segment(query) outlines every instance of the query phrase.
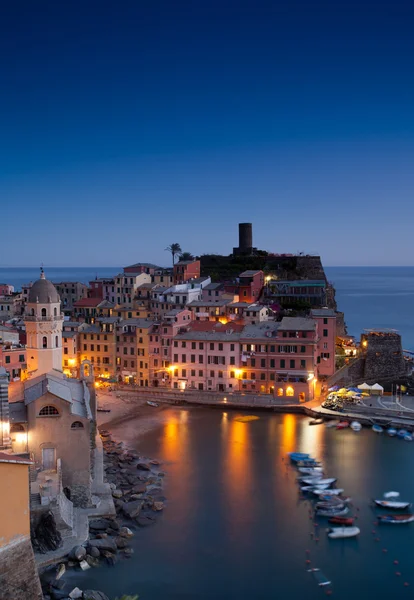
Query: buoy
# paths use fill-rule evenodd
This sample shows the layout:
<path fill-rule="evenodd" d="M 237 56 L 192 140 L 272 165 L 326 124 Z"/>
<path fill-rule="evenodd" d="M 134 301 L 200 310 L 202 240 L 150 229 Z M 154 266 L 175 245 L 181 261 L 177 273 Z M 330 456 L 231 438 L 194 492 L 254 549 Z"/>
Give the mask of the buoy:
<path fill-rule="evenodd" d="M 387 553 L 387 549 L 383 548 L 382 552 L 383 550 L 383 553 Z"/>
<path fill-rule="evenodd" d="M 408 582 L 404 582 L 404 586 L 407 587 L 409 586 L 409 583 Z"/>
<path fill-rule="evenodd" d="M 399 561 L 397 560 L 395 560 L 393 561 L 395 565 L 399 564 Z"/>
<path fill-rule="evenodd" d="M 401 576 L 401 572 L 396 572 L 395 575 L 397 576 Z"/>
<path fill-rule="evenodd" d="M 375 541 L 378 542 L 380 541 L 380 538 L 375 538 Z"/>
<path fill-rule="evenodd" d="M 304 562 L 306 562 L 306 564 L 310 564 L 311 562 L 312 561 L 308 559 Z"/>

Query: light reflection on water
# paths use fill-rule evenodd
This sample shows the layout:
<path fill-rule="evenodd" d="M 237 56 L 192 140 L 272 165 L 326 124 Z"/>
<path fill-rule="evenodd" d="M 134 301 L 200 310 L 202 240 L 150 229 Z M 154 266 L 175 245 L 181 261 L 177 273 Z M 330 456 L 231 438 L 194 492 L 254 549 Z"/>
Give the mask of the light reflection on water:
<path fill-rule="evenodd" d="M 406 499 L 414 500 L 414 480 L 406 475 L 412 471 L 414 446 L 364 429 L 359 435 L 350 430 L 338 431 L 309 425 L 309 419 L 298 416 L 258 413 L 259 420 L 246 423 L 236 421 L 236 412 L 199 409 L 189 410 L 172 408 L 163 412 L 164 424 L 136 441 L 136 447 L 141 454 L 161 459 L 165 473 L 166 508 L 154 527 L 138 530 L 133 542 L 136 552 L 131 562 L 121 561 L 114 569 L 89 570 L 75 583 L 84 589 L 101 589 L 112 598 L 122 593 L 139 594 L 141 600 L 227 600 L 231 598 L 245 600 L 281 597 L 319 599 L 322 593 L 305 569 L 305 549 L 310 549 L 312 564 L 325 570 L 334 583 L 334 597 L 338 600 L 348 600 L 351 594 L 358 600 L 374 597 L 408 597 L 402 581 L 396 578 L 392 559 L 399 558 L 399 569 L 411 583 L 411 565 L 414 559 L 413 531 L 409 526 L 396 528 L 382 526 L 380 533 L 381 542 L 377 545 L 372 534 L 374 513 L 370 504 L 371 498 L 390 489 L 399 490 Z M 318 544 L 312 540 L 313 522 L 308 513 L 309 504 L 299 498 L 295 472 L 285 455 L 293 450 L 308 452 L 323 461 L 328 476 L 337 476 L 339 485 L 356 501 L 361 532 L 359 540 L 329 540 L 324 532 L 327 522 L 321 522 Z M 114 431 L 114 437 L 120 439 L 121 431 Z M 387 554 L 382 553 L 383 546 L 389 550 Z M 133 421 L 126 426 L 135 427 Z"/>

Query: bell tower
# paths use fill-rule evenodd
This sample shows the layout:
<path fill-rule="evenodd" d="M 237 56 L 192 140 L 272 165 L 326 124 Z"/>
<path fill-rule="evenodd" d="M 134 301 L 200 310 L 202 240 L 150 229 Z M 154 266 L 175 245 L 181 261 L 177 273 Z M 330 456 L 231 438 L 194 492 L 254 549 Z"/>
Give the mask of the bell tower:
<path fill-rule="evenodd" d="M 40 277 L 30 289 L 24 318 L 27 338 L 26 349 L 28 370 L 28 374 L 35 377 L 53 370 L 62 371 L 62 339 L 63 315 L 60 311 L 60 298 L 52 282 L 47 280 L 42 267 Z"/>

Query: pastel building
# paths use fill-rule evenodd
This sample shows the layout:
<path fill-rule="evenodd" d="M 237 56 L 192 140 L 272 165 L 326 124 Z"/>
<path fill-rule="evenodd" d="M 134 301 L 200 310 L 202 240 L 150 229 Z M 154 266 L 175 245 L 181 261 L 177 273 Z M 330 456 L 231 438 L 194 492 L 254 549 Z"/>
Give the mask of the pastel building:
<path fill-rule="evenodd" d="M 240 301 L 252 303 L 256 302 L 259 298 L 264 285 L 264 275 L 263 271 L 259 270 L 248 270 L 243 272 L 239 276 L 239 297 Z"/>
<path fill-rule="evenodd" d="M 315 320 L 317 327 L 318 340 L 317 345 L 317 359 L 318 375 L 321 377 L 329 377 L 334 374 L 336 368 L 335 363 L 336 333 L 336 324 L 337 318 L 334 310 L 326 308 L 311 310 L 311 317 Z"/>
<path fill-rule="evenodd" d="M 14 286 L 4 283 L 0 283 L 0 296 L 7 296 L 11 295 L 14 291 Z"/>
<path fill-rule="evenodd" d="M 175 264 L 173 269 L 174 275 L 174 284 L 180 284 L 185 283 L 192 279 L 196 279 L 200 277 L 200 268 L 201 268 L 199 260 L 190 260 L 186 261 L 180 261 Z"/>

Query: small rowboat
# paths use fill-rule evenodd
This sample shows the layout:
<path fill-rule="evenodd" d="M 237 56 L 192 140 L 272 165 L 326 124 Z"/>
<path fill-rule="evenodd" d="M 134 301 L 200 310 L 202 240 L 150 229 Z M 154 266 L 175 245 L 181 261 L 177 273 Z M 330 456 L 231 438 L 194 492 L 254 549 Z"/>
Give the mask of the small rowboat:
<path fill-rule="evenodd" d="M 314 459 L 308 458 L 310 459 L 304 460 L 296 461 L 295 465 L 297 466 L 295 467 L 312 467 L 312 468 L 320 466 L 322 464 Z"/>
<path fill-rule="evenodd" d="M 398 431 L 397 434 L 398 437 L 402 438 L 410 432 L 406 431 L 408 430 L 402 429 Z"/>
<path fill-rule="evenodd" d="M 157 403 L 150 401 L 145 402 L 148 403 L 146 404 L 152 407 L 158 407 L 159 405 Z"/>
<path fill-rule="evenodd" d="M 320 418 L 318 419 L 314 419 L 309 422 L 309 425 L 319 425 L 324 423 L 324 419 Z"/>
<path fill-rule="evenodd" d="M 320 492 L 321 494 L 328 489 L 330 484 L 325 484 L 319 486 L 311 485 L 300 486 L 301 491 L 306 492 L 311 492 L 318 491 L 318 495 Z"/>
<path fill-rule="evenodd" d="M 378 516 L 378 521 L 381 523 L 385 523 L 400 524 L 409 523 L 414 521 L 414 515 L 412 514 L 405 514 L 393 515 L 389 514 L 391 515 L 382 515 Z"/>
<path fill-rule="evenodd" d="M 391 427 L 391 428 L 388 429 L 387 432 L 390 437 L 394 437 L 397 433 L 397 430 L 396 429 Z"/>
<path fill-rule="evenodd" d="M 304 460 L 308 460 L 310 459 L 310 455 L 306 453 L 292 452 L 287 454 L 290 458 L 292 462 L 298 462 Z"/>
<path fill-rule="evenodd" d="M 319 568 L 312 568 L 307 571 L 313 574 L 319 586 L 327 586 L 331 584 L 332 583 L 328 579 Z"/>
<path fill-rule="evenodd" d="M 349 427 L 350 423 L 346 421 L 342 421 L 337 424 L 336 429 L 344 429 Z"/>
<path fill-rule="evenodd" d="M 323 467 L 299 467 L 298 470 L 300 473 L 307 474 L 313 474 L 322 473 L 323 471 Z"/>
<path fill-rule="evenodd" d="M 339 495 L 343 493 L 345 489 L 340 488 L 336 489 L 328 489 L 324 490 L 320 488 L 315 488 L 317 489 L 312 490 L 312 493 L 318 496 L 323 495 L 327 496 L 328 495 Z"/>
<path fill-rule="evenodd" d="M 328 522 L 333 524 L 345 526 L 352 526 L 354 522 L 354 518 L 352 517 L 344 517 L 337 516 L 329 518 Z"/>
<path fill-rule="evenodd" d="M 344 509 L 333 509 L 319 510 L 315 512 L 316 516 L 325 517 L 331 517 L 336 516 L 340 517 L 345 515 L 349 513 L 349 508 L 347 507 L 342 508 Z"/>
<path fill-rule="evenodd" d="M 355 537 L 355 536 L 359 535 L 360 531 L 361 530 L 357 527 L 340 527 L 336 528 L 332 528 L 329 532 L 328 537 L 332 539 L 345 538 Z"/>
<path fill-rule="evenodd" d="M 374 424 L 373 426 L 372 424 L 372 430 L 377 433 L 381 433 L 383 432 L 383 428 L 379 425 L 378 424 Z"/>
<path fill-rule="evenodd" d="M 404 437 L 403 439 L 406 441 L 412 442 L 413 440 L 413 436 L 409 433 L 407 433 Z"/>
<path fill-rule="evenodd" d="M 301 478 L 301 481 L 306 484 L 311 485 L 318 486 L 326 484 L 330 485 L 336 482 L 338 480 L 335 478 L 328 478 L 324 479 L 315 477 L 311 478 L 303 477 L 305 478 Z"/>
<path fill-rule="evenodd" d="M 377 500 L 377 499 L 373 502 L 378 506 L 384 508 L 397 510 L 404 509 L 411 507 L 411 503 L 409 502 L 393 501 L 381 500 Z"/>
<path fill-rule="evenodd" d="M 351 421 L 350 427 L 353 431 L 357 432 L 361 431 L 362 427 L 361 423 L 360 423 L 357 421 L 353 421 L 352 423 Z"/>
<path fill-rule="evenodd" d="M 388 499 L 391 498 L 398 498 L 400 495 L 400 493 L 395 491 L 390 491 L 385 493 L 384 494 L 384 498 Z"/>

